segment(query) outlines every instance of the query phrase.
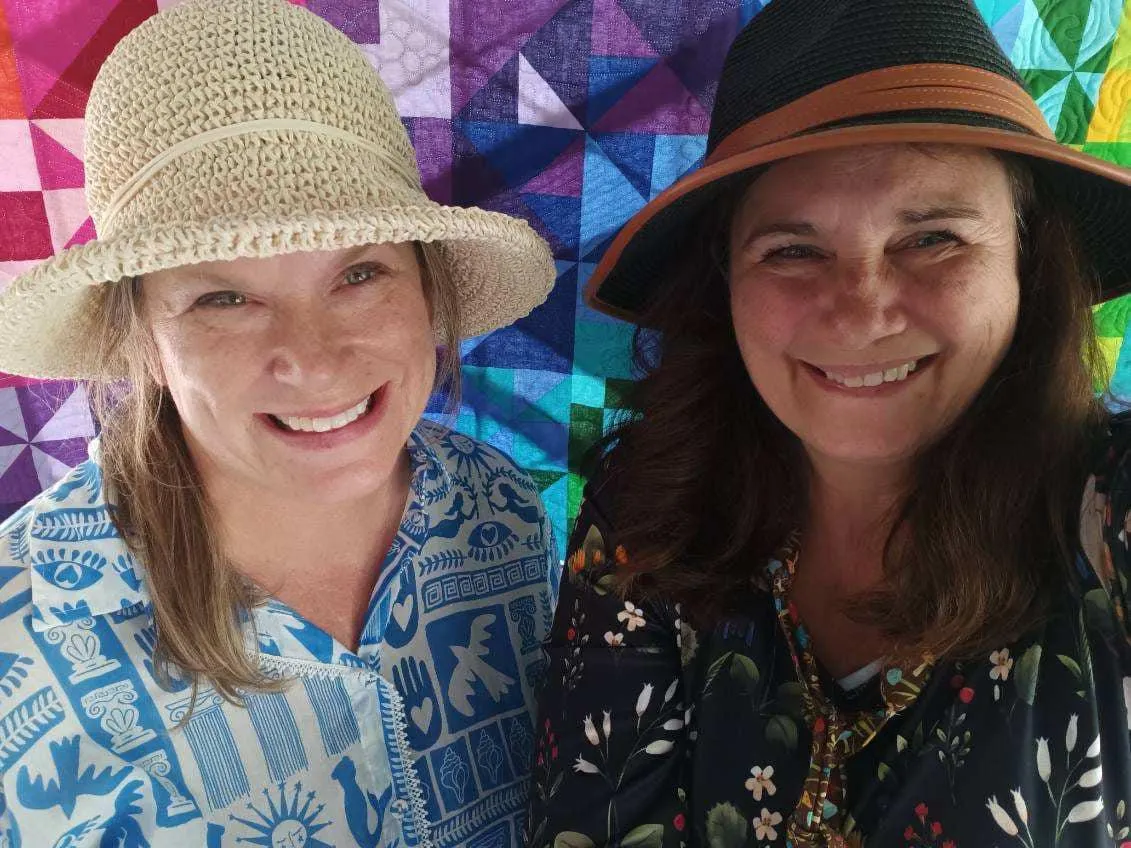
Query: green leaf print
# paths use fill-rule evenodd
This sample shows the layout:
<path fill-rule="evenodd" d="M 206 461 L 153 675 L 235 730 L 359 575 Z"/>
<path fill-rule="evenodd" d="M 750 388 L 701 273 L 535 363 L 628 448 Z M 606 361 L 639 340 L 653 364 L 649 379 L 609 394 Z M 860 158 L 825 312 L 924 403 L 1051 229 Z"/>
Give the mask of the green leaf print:
<path fill-rule="evenodd" d="M 1075 676 L 1078 681 L 1082 679 L 1082 671 L 1078 663 L 1072 658 L 1066 655 L 1060 654 L 1057 659 Z"/>
<path fill-rule="evenodd" d="M 1084 606 L 1086 617 L 1090 625 L 1101 631 L 1104 635 L 1109 637 L 1115 634 L 1115 615 L 1110 598 L 1106 590 L 1102 588 L 1096 588 L 1087 592 L 1084 597 Z"/>
<path fill-rule="evenodd" d="M 620 845 L 624 848 L 661 848 L 663 843 L 664 827 L 659 824 L 650 824 L 636 827 L 621 840 Z"/>
<path fill-rule="evenodd" d="M 788 716 L 782 715 L 775 715 L 767 722 L 765 735 L 768 742 L 775 743 L 784 747 L 791 751 L 796 750 L 798 743 L 798 728 L 796 722 Z"/>
<path fill-rule="evenodd" d="M 725 803 L 714 806 L 708 813 L 706 826 L 707 844 L 715 848 L 744 848 L 748 837 L 748 825 L 746 819 L 732 804 Z"/>
<path fill-rule="evenodd" d="M 1038 682 L 1038 675 L 1042 652 L 1042 646 L 1038 644 L 1028 648 L 1016 666 L 1015 680 L 1019 697 L 1032 707 L 1034 703 Z"/>
<path fill-rule="evenodd" d="M 805 690 L 802 683 L 795 681 L 790 681 L 782 684 L 778 687 L 775 705 L 775 711 L 789 716 L 797 720 L 804 719 L 804 696 Z"/>
<path fill-rule="evenodd" d="M 756 665 L 752 659 L 744 655 L 738 654 L 733 654 L 734 658 L 730 668 L 730 672 L 732 677 L 737 683 L 751 686 L 757 683 L 760 679 L 760 673 Z"/>
<path fill-rule="evenodd" d="M 562 832 L 557 835 L 555 839 L 553 848 L 595 848 L 595 844 L 590 838 L 583 834 L 575 832 Z"/>

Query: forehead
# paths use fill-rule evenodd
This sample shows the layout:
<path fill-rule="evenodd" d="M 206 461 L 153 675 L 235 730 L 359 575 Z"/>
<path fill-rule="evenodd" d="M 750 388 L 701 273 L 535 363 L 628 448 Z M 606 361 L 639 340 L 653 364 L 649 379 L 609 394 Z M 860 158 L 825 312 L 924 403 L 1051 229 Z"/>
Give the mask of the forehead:
<path fill-rule="evenodd" d="M 246 257 L 197 263 L 147 274 L 144 279 L 147 283 L 184 285 L 222 283 L 254 283 L 267 281 L 318 278 L 338 271 L 358 261 L 376 261 L 397 266 L 414 261 L 415 255 L 414 246 L 410 243 L 388 243 L 367 245 L 326 251 L 302 251 L 261 258 Z"/>
<path fill-rule="evenodd" d="M 965 146 L 900 144 L 866 146 L 810 153 L 784 160 L 771 166 L 749 186 L 740 206 L 748 214 L 756 209 L 790 207 L 833 196 L 868 201 L 871 205 L 888 200 L 899 204 L 933 202 L 942 200 L 991 205 L 1011 200 L 1007 171 L 1001 159 L 985 149 Z"/>

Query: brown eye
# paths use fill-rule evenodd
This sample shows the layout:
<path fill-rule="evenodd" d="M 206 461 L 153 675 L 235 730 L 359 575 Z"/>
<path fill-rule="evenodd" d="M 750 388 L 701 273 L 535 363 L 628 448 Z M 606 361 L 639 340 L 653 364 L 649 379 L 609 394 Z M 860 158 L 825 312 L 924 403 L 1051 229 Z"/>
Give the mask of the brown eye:
<path fill-rule="evenodd" d="M 240 293 L 232 291 L 221 291 L 219 292 L 212 292 L 202 296 L 195 301 L 195 305 L 206 307 L 215 307 L 222 308 L 240 306 L 247 303 L 247 296 Z"/>
<path fill-rule="evenodd" d="M 764 256 L 764 260 L 802 260 L 818 258 L 820 254 L 816 249 L 808 245 L 789 245 L 771 250 Z"/>

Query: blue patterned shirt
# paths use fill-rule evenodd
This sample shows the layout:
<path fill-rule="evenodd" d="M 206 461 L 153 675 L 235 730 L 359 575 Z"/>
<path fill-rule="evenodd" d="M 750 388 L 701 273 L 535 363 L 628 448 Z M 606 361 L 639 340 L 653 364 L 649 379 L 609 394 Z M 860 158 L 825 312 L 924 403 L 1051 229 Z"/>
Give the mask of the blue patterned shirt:
<path fill-rule="evenodd" d="M 205 684 L 185 725 L 192 689 L 185 680 L 155 675 L 151 658 L 155 640 L 143 565 L 128 551 L 110 519 L 97 454 L 0 526 L 0 848 L 11 846 L 308 846 L 510 846 L 520 842 L 532 745 L 533 687 L 543 668 L 541 642 L 550 627 L 559 574 L 546 516 L 532 481 L 503 454 L 470 438 L 422 422 L 408 442 L 413 471 L 409 506 L 377 580 L 356 654 L 283 604 L 273 600 L 251 612 L 263 671 L 292 681 L 281 693 L 248 693 L 244 706 L 229 704 Z"/>

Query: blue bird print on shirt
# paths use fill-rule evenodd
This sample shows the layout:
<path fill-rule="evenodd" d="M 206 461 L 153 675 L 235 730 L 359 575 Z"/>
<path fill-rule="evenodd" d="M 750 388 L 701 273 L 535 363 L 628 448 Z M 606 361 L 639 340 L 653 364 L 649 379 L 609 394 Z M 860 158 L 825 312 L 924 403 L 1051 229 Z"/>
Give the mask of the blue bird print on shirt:
<path fill-rule="evenodd" d="M 17 776 L 17 795 L 21 804 L 28 808 L 44 810 L 58 805 L 68 818 L 73 814 L 79 795 L 106 795 L 115 789 L 129 770 L 128 766 L 115 772 L 109 766 L 96 773 L 92 765 L 79 773 L 81 736 L 76 735 L 57 742 L 50 742 L 49 750 L 58 778 L 51 778 L 45 782 L 42 775 L 32 780 L 27 766 L 22 766 Z"/>
<path fill-rule="evenodd" d="M 133 802 L 141 799 L 139 789 L 142 785 L 142 780 L 133 780 L 127 784 L 115 800 L 113 817 L 102 826 L 103 834 L 98 848 L 150 848 L 150 844 L 134 817 L 142 808 Z"/>

